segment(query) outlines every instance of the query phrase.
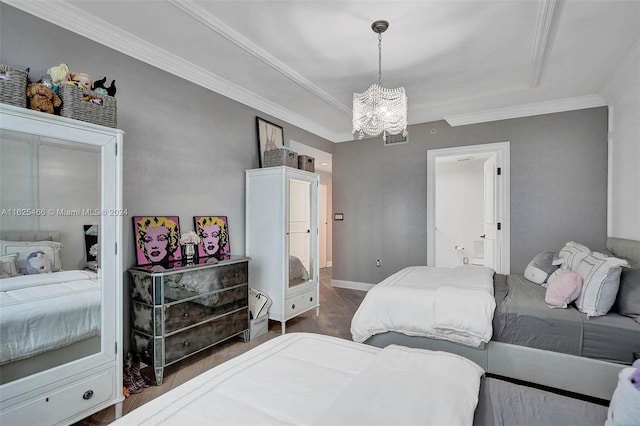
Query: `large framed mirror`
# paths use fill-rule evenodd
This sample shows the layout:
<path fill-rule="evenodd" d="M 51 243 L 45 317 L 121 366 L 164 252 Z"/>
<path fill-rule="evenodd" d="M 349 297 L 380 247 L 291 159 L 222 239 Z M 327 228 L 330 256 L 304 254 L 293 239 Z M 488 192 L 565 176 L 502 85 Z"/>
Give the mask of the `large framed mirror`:
<path fill-rule="evenodd" d="M 122 141 L 123 132 L 0 104 L 0 258 L 2 265 L 0 272 L 0 330 L 2 341 L 0 356 L 0 386 L 3 402 L 39 388 L 46 389 L 48 383 L 63 383 L 72 377 L 112 368 L 114 378 L 117 365 L 117 344 L 121 339 L 121 287 L 122 263 L 117 253 L 122 231 L 121 186 L 121 171 L 117 153 Z"/>

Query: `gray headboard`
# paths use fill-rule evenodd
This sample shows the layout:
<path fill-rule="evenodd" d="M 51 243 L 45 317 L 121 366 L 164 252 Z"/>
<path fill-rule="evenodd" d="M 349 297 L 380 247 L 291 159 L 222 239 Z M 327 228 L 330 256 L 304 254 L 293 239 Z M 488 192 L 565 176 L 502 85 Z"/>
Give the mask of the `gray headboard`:
<path fill-rule="evenodd" d="M 608 237 L 607 240 L 606 246 L 609 251 L 617 257 L 628 259 L 636 263 L 636 264 L 640 264 L 640 241 L 613 237 Z"/>
<path fill-rule="evenodd" d="M 0 231 L 0 239 L 8 241 L 52 241 L 61 242 L 61 233 L 58 231 Z"/>

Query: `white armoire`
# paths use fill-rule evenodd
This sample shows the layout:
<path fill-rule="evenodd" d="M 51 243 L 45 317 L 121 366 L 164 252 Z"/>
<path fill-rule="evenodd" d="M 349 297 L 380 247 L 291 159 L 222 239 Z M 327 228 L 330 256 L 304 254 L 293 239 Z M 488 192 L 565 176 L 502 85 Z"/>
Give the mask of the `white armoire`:
<path fill-rule="evenodd" d="M 249 263 L 249 286 L 267 294 L 274 301 L 269 312 L 269 319 L 281 322 L 283 334 L 286 321 L 316 307 L 316 315 L 319 315 L 319 257 L 318 196 L 319 178 L 317 174 L 284 166 L 246 170 L 246 255 L 252 259 Z"/>
<path fill-rule="evenodd" d="M 122 221 L 127 212 L 122 207 L 122 153 L 123 131 L 0 103 L 0 229 L 5 246 L 12 241 L 28 244 L 25 235 L 34 235 L 27 240 L 51 240 L 46 231 L 60 236 L 61 274 L 90 274 L 82 269 L 87 263 L 85 257 L 85 238 L 89 228 L 97 238 L 97 270 L 85 281 L 98 281 L 98 295 L 86 292 L 86 311 L 71 317 L 78 309 L 58 309 L 57 323 L 65 324 L 55 336 L 64 339 L 38 348 L 39 352 L 21 353 L 0 366 L 0 425 L 52 425 L 71 424 L 110 406 L 115 406 L 116 419 L 122 414 L 122 259 Z M 20 335 L 17 330 L 29 329 L 24 343 L 45 341 L 51 331 L 42 325 L 43 304 L 27 309 L 34 300 L 24 299 L 23 317 L 12 316 L 7 309 L 6 297 L 0 310 L 0 328 L 4 336 Z M 1 291 L 9 293 L 45 285 L 29 279 L 32 275 L 2 279 Z M 32 299 L 49 301 L 50 308 L 82 305 L 62 298 L 69 292 L 58 291 L 56 298 L 49 293 L 41 298 L 34 289 Z M 95 299 L 98 305 L 98 328 L 88 333 L 75 328 L 95 310 Z M 46 275 L 50 285 L 66 281 L 54 272 Z M 78 288 L 83 281 L 67 283 L 69 289 Z M 11 280 L 22 280 L 20 286 Z"/>

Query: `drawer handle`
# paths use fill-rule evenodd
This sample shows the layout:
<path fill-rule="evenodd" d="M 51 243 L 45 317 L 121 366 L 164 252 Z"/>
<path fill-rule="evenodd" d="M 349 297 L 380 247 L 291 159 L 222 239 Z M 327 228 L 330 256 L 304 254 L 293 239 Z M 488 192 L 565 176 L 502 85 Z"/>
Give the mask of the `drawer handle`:
<path fill-rule="evenodd" d="M 292 304 L 292 305 L 291 309 L 295 309 L 295 304 Z"/>
<path fill-rule="evenodd" d="M 87 400 L 91 399 L 94 393 L 92 390 L 88 390 L 83 394 L 82 398 L 85 400 Z"/>
<path fill-rule="evenodd" d="M 189 317 L 189 313 L 184 313 L 183 316 L 185 317 Z"/>
<path fill-rule="evenodd" d="M 189 345 L 189 342 L 185 341 L 181 343 L 183 344 L 182 345 L 185 347 Z"/>

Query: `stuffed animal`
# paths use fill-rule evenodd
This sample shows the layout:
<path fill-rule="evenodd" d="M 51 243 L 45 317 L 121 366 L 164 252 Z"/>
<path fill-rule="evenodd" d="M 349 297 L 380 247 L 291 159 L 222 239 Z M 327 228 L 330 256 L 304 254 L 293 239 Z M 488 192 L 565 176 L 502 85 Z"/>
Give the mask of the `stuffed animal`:
<path fill-rule="evenodd" d="M 54 113 L 54 109 L 61 105 L 61 99 L 54 93 L 52 89 L 41 83 L 30 83 L 27 87 L 27 96 L 29 107 L 30 109 L 47 113 L 52 114 Z"/>
<path fill-rule="evenodd" d="M 96 81 L 93 86 L 93 91 L 94 91 L 101 94 L 111 96 L 115 96 L 116 91 L 115 80 L 112 81 L 111 85 L 107 88 L 105 85 L 107 79 L 106 76 L 104 78 Z"/>
<path fill-rule="evenodd" d="M 60 64 L 59 66 L 55 66 L 48 69 L 47 73 L 51 82 L 54 93 L 58 93 L 58 86 L 69 79 L 69 67 L 65 64 Z"/>
<path fill-rule="evenodd" d="M 91 90 L 93 85 L 92 79 L 90 75 L 85 73 L 69 73 L 69 77 L 70 81 L 74 83 L 80 87 L 87 90 Z"/>
<path fill-rule="evenodd" d="M 52 265 L 51 266 L 51 261 L 46 254 L 42 251 L 38 250 L 29 254 L 27 257 L 27 274 L 33 274 L 50 273 Z"/>
<path fill-rule="evenodd" d="M 557 254 L 553 252 L 545 252 L 536 255 L 526 267 L 524 273 L 524 277 L 530 281 L 541 285 L 546 282 L 548 277 L 556 270 L 560 267 L 557 264 Z"/>
<path fill-rule="evenodd" d="M 639 424 L 640 416 L 640 359 L 634 362 L 632 367 L 622 369 L 619 374 L 619 378 L 617 386 L 612 397 L 605 426 L 634 426 Z"/>

